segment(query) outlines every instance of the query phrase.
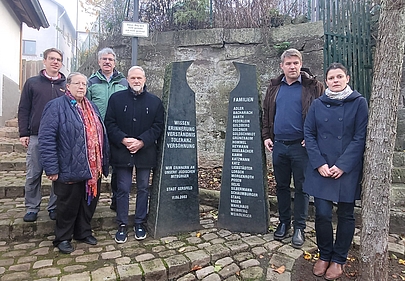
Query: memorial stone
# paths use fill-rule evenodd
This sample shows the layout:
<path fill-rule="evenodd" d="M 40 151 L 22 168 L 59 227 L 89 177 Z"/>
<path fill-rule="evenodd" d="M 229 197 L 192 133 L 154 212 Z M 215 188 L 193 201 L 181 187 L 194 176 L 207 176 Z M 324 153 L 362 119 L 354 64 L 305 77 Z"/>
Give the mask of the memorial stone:
<path fill-rule="evenodd" d="M 162 100 L 165 108 L 165 128 L 160 144 L 160 162 L 154 172 L 153 183 L 151 194 L 148 228 L 150 234 L 155 238 L 183 232 L 189 232 L 200 228 L 199 217 L 197 150 L 195 94 L 187 83 L 186 72 L 192 61 L 170 63 L 166 70 Z"/>
<path fill-rule="evenodd" d="M 234 64 L 239 74 L 239 82 L 235 89 L 231 91 L 229 100 L 225 147 L 222 175 L 218 221 L 218 227 L 234 231 L 252 233 L 266 233 L 268 229 L 268 207 L 267 186 L 264 147 L 261 139 L 260 112 L 260 97 L 257 86 L 256 66 L 245 64 L 235 62 Z"/>

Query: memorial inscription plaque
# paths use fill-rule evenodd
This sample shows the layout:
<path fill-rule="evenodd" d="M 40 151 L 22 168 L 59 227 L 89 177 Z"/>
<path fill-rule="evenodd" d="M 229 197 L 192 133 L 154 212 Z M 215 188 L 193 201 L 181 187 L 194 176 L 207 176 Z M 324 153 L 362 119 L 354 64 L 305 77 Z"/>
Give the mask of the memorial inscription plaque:
<path fill-rule="evenodd" d="M 161 160 L 154 173 L 148 222 L 148 230 L 155 238 L 177 233 L 195 230 L 200 228 L 199 217 L 197 150 L 196 116 L 195 103 L 195 94 L 188 85 L 186 79 L 186 72 L 192 61 L 172 63 L 167 67 L 162 98 L 166 112 L 164 133 L 160 144 Z"/>
<path fill-rule="evenodd" d="M 218 226 L 233 231 L 253 233 L 266 233 L 268 229 L 268 208 L 267 187 L 265 159 L 264 149 L 261 138 L 260 113 L 260 97 L 257 88 L 256 66 L 245 64 L 235 62 L 234 64 L 239 73 L 239 82 L 235 89 L 231 91 L 229 100 L 228 115 L 222 176 L 219 207 Z"/>

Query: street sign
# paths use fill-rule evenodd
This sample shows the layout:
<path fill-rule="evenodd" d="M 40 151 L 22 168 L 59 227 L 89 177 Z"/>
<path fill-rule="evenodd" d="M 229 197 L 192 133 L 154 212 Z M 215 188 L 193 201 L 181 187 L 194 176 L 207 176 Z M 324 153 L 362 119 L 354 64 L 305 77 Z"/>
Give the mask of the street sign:
<path fill-rule="evenodd" d="M 149 35 L 149 24 L 147 23 L 133 22 L 127 21 L 123 21 L 122 24 L 122 36 L 139 37 L 148 37 Z"/>

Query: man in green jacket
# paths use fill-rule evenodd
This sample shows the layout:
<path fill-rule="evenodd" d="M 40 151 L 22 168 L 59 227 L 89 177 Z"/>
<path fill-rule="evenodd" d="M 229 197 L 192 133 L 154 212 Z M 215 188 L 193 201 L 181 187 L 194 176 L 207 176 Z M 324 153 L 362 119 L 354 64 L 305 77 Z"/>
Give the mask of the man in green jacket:
<path fill-rule="evenodd" d="M 128 88 L 128 84 L 125 76 L 120 72 L 115 69 L 116 53 L 110 48 L 104 48 L 98 52 L 98 62 L 100 69 L 92 75 L 90 77 L 88 81 L 87 98 L 94 102 L 98 108 L 103 119 L 105 116 L 109 98 L 114 93 Z M 116 209 L 116 196 L 115 198 L 117 187 L 116 176 L 113 168 L 111 180 L 112 200 L 110 208 L 115 211 Z"/>

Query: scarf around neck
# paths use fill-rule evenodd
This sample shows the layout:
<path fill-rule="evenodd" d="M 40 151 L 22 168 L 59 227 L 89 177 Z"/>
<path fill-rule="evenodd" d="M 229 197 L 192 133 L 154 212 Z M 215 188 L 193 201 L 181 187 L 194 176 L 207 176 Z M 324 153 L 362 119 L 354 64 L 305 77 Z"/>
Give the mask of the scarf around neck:
<path fill-rule="evenodd" d="M 87 204 L 90 205 L 91 201 L 96 197 L 98 193 L 97 184 L 99 178 L 101 178 L 102 172 L 102 154 L 103 134 L 103 130 L 102 125 L 93 107 L 89 101 L 85 96 L 81 104 L 83 107 L 77 106 L 77 102 L 73 96 L 69 91 L 66 91 L 66 94 L 70 99 L 71 104 L 77 108 L 83 122 L 85 131 L 85 136 L 87 148 L 88 161 L 92 177 L 86 181 Z"/>
<path fill-rule="evenodd" d="M 332 92 L 328 87 L 325 91 L 326 96 L 327 96 L 331 99 L 342 100 L 346 99 L 353 91 L 349 85 L 347 85 L 345 89 L 343 91 L 337 92 Z"/>

